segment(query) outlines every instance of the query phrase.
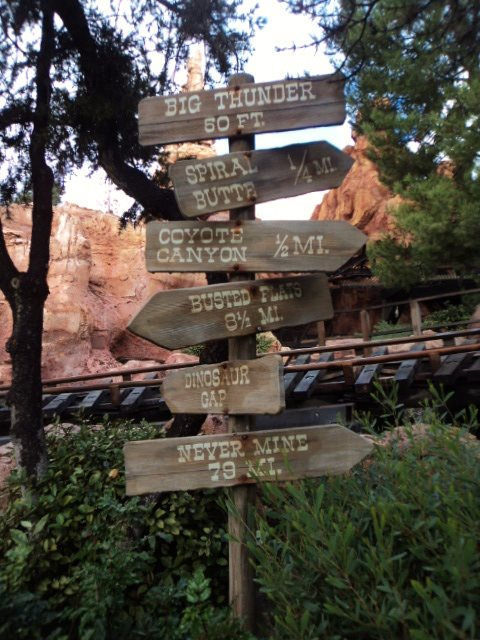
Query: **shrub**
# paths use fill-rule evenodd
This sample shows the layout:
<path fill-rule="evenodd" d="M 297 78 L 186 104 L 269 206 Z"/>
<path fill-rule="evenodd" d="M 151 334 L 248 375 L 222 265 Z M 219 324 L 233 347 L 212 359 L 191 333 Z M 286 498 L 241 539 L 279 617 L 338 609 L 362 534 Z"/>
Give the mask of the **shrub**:
<path fill-rule="evenodd" d="M 255 558 L 257 581 L 269 602 L 268 617 L 273 639 L 333 639 L 424 640 L 454 638 L 471 639 L 480 637 L 478 614 L 480 607 L 480 469 L 477 446 L 467 444 L 461 437 L 462 432 L 442 425 L 437 422 L 431 428 L 428 438 L 411 439 L 410 447 L 378 447 L 372 459 L 354 469 L 349 475 L 280 485 L 262 484 L 263 509 L 256 514 L 256 526 L 247 545 Z"/>
<path fill-rule="evenodd" d="M 424 319 L 423 324 L 424 328 L 434 327 L 443 324 L 447 325 L 453 323 L 465 321 L 466 323 L 470 318 L 473 311 L 471 305 L 461 304 L 446 304 L 443 308 L 432 312 Z"/>
<path fill-rule="evenodd" d="M 165 493 L 143 498 L 125 496 L 122 446 L 126 440 L 160 437 L 154 426 L 107 422 L 97 431 L 84 424 L 77 433 L 72 428 L 48 437 L 50 465 L 46 476 L 35 490 L 27 484 L 17 474 L 12 477 L 10 502 L 0 522 L 0 636 L 4 640 L 22 638 L 100 640 L 104 639 L 169 638 L 203 638 L 207 630 L 212 638 L 211 624 L 227 631 L 232 625 L 224 605 L 227 588 L 227 549 L 224 511 L 218 504 L 219 491 Z M 207 598 L 195 603 L 190 595 L 201 575 Z"/>

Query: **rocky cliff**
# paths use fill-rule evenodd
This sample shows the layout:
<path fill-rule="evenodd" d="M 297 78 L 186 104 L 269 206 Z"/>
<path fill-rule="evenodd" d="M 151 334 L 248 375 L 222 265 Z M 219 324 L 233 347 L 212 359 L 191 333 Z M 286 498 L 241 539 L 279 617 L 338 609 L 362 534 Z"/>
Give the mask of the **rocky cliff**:
<path fill-rule="evenodd" d="M 111 214 L 98 212 L 71 205 L 56 207 L 51 242 L 51 257 L 48 282 L 50 291 L 45 310 L 42 374 L 43 378 L 68 376 L 93 371 L 99 371 L 118 366 L 118 357 L 164 360 L 170 353 L 126 332 L 127 323 L 152 294 L 160 290 L 204 284 L 203 276 L 199 274 L 149 274 L 145 267 L 145 229 L 142 225 L 119 232 L 118 218 Z M 30 207 L 13 206 L 11 210 L 11 219 L 3 219 L 8 248 L 18 268 L 26 269 L 30 242 Z M 9 380 L 10 374 L 9 357 L 5 350 L 5 343 L 11 332 L 11 317 L 8 305 L 0 293 L 0 379 Z"/>
<path fill-rule="evenodd" d="M 322 201 L 315 209 L 312 215 L 313 220 L 346 220 L 371 237 L 375 237 L 389 229 L 393 229 L 393 222 L 388 210 L 399 203 L 399 198 L 394 196 L 379 180 L 377 167 L 365 154 L 368 144 L 366 137 L 352 134 L 356 145 L 345 147 L 344 152 L 351 156 L 355 162 L 340 186 L 327 192 Z"/>

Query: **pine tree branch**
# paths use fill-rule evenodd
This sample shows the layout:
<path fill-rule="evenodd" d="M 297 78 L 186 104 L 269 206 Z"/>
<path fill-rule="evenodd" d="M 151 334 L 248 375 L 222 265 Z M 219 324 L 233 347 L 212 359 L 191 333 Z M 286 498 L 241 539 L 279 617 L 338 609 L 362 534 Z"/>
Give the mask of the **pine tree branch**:
<path fill-rule="evenodd" d="M 33 111 L 25 105 L 18 105 L 9 106 L 0 111 L 0 129 L 2 130 L 13 125 L 22 125 L 24 126 L 32 122 L 33 118 Z"/>
<path fill-rule="evenodd" d="M 98 155 L 100 164 L 114 184 L 142 205 L 147 215 L 173 220 L 183 219 L 171 190 L 158 187 L 147 175 L 137 168 L 125 162 L 118 142 L 119 132 L 117 123 L 113 115 L 103 119 L 101 123 L 91 123 L 94 129 L 93 134 L 98 147 Z M 78 0 L 53 0 L 53 6 L 68 32 L 80 57 L 80 65 L 85 81 L 89 98 L 98 100 L 100 95 L 107 102 L 108 98 L 102 90 L 102 62 L 97 45 L 90 32 L 84 10 Z M 115 104 L 109 104 L 102 112 L 115 114 Z"/>

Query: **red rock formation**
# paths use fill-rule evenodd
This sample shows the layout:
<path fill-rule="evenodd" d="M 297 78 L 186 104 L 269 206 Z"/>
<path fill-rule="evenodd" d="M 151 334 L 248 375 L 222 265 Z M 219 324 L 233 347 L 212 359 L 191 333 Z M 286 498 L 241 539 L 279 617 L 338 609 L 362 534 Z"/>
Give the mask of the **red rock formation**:
<path fill-rule="evenodd" d="M 118 357 L 142 359 L 165 360 L 170 352 L 125 332 L 128 322 L 151 295 L 160 290 L 205 284 L 202 274 L 149 274 L 145 267 L 145 231 L 143 225 L 120 232 L 118 218 L 111 214 L 97 212 L 71 205 L 56 208 L 51 241 L 51 260 L 48 280 L 50 291 L 45 310 L 42 374 L 43 378 L 76 375 L 87 372 L 118 368 Z M 30 240 L 30 207 L 13 206 L 11 219 L 2 218 L 8 248 L 17 267 L 24 270 L 27 265 Z M 0 295 L 0 379 L 10 380 L 9 357 L 5 350 L 5 343 L 11 332 L 11 316 L 7 302 Z"/>
<path fill-rule="evenodd" d="M 313 220 L 347 220 L 372 238 L 394 227 L 389 211 L 390 207 L 399 205 L 400 199 L 392 194 L 379 180 L 377 167 L 365 154 L 368 144 L 367 139 L 363 136 L 357 136 L 353 135 L 356 145 L 345 147 L 344 152 L 351 156 L 355 162 L 339 188 L 330 190 L 324 197 L 321 203 L 315 209 L 312 215 Z"/>

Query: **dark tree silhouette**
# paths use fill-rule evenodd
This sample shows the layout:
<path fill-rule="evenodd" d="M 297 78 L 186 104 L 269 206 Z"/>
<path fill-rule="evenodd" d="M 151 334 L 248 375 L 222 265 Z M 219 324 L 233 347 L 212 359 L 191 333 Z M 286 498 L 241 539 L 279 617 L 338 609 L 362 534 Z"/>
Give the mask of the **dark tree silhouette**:
<path fill-rule="evenodd" d="M 137 137 L 136 110 L 140 98 L 178 89 L 174 83 L 175 70 L 186 62 L 189 44 L 194 41 L 204 41 L 207 53 L 207 81 L 212 70 L 223 75 L 238 67 L 248 49 L 249 37 L 254 24 L 252 14 L 242 13 L 241 0 L 132 0 L 128 3 L 112 0 L 108 3 L 86 0 L 1 0 L 0 5 L 0 202 L 4 207 L 0 217 L 0 289 L 8 302 L 13 316 L 13 331 L 7 347 L 12 359 L 12 384 L 8 399 L 12 412 L 12 433 L 19 464 L 30 476 L 39 477 L 47 464 L 41 409 L 41 346 L 44 304 L 48 294 L 47 280 L 53 197 L 69 171 L 88 162 L 93 169 L 103 167 L 112 182 L 135 200 L 141 215 L 171 220 L 181 218 L 171 191 L 160 187 L 148 177 L 148 169 L 159 150 L 139 148 Z M 32 230 L 28 267 L 23 273 L 14 264 L 8 252 L 2 227 L 2 216 L 9 215 L 8 204 L 29 191 L 32 195 Z"/>

